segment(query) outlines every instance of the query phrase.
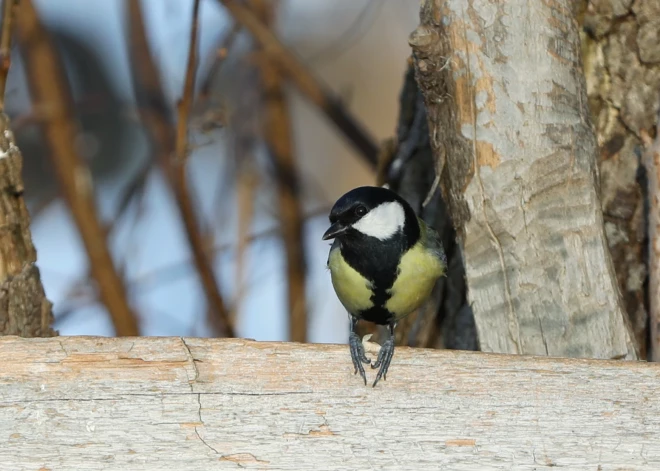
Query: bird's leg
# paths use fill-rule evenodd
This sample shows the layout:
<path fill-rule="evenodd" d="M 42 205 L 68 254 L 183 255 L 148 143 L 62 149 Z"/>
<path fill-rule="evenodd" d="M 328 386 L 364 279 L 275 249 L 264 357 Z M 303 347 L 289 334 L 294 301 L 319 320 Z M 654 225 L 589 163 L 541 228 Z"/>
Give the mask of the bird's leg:
<path fill-rule="evenodd" d="M 372 368 L 375 369 L 380 367 L 373 385 L 374 388 L 382 376 L 385 381 L 386 379 L 386 375 L 394 353 L 395 344 L 394 330 L 396 326 L 395 322 L 388 325 L 389 336 L 382 345 L 377 358 L 376 362 L 372 364 Z"/>
<path fill-rule="evenodd" d="M 371 360 L 366 356 L 362 342 L 355 330 L 358 320 L 354 318 L 351 318 L 349 341 L 351 356 L 355 370 L 354 375 L 359 371 L 366 385 L 366 375 L 362 363 L 370 364 Z"/>

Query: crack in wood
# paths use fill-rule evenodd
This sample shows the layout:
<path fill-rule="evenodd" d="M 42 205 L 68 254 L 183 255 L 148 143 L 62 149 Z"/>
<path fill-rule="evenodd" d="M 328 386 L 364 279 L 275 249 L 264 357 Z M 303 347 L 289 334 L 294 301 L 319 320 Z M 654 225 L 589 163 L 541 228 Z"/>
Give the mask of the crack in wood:
<path fill-rule="evenodd" d="M 195 373 L 195 377 L 191 380 L 189 376 L 188 378 L 189 383 L 190 387 L 192 393 L 193 391 L 193 384 L 198 380 L 199 376 L 199 371 L 197 367 L 196 362 L 192 354 L 189 346 L 183 337 L 180 337 L 181 342 L 187 354 L 188 362 L 193 366 Z M 187 374 L 187 369 L 186 372 Z"/>
<path fill-rule="evenodd" d="M 202 443 L 216 454 L 221 454 L 217 450 L 208 443 L 200 434 L 198 430 L 198 426 L 195 426 L 194 429 L 196 435 Z M 199 422 L 204 428 L 204 423 L 201 412 L 202 412 L 201 393 L 197 393 L 198 411 L 197 410 Z M 184 346 L 188 347 L 183 339 L 182 339 Z M 188 349 L 189 353 L 191 351 Z M 192 388 L 192 383 L 191 386 Z"/>
<path fill-rule="evenodd" d="M 69 354 L 63 344 L 61 340 L 58 340 L 59 345 L 66 358 L 70 357 L 69 356 Z"/>
<path fill-rule="evenodd" d="M 211 450 L 216 454 L 220 455 L 220 452 L 209 444 L 210 443 L 206 442 L 204 438 L 200 435 L 198 430 L 196 426 L 194 429 L 196 435 L 199 439 L 205 446 Z"/>

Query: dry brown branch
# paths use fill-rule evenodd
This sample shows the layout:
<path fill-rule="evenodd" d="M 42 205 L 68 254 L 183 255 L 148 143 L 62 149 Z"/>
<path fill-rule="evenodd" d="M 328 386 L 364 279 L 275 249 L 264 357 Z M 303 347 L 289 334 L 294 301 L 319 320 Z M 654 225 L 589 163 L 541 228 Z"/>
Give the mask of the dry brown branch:
<path fill-rule="evenodd" d="M 199 88 L 198 97 L 194 106 L 194 111 L 192 114 L 191 127 L 202 132 L 207 132 L 222 128 L 227 125 L 227 113 L 223 103 L 212 94 L 212 89 L 213 81 L 219 72 L 227 57 L 231 48 L 236 40 L 241 29 L 240 25 L 234 24 L 230 30 L 223 36 L 214 50 L 211 65 L 202 80 Z"/>
<path fill-rule="evenodd" d="M 263 87 L 263 95 L 262 106 L 265 107 L 262 120 L 263 134 L 269 150 L 275 171 L 282 239 L 285 245 L 288 298 L 289 328 L 289 340 L 297 342 L 305 342 L 307 335 L 307 317 L 305 284 L 306 270 L 303 237 L 303 223 L 300 200 L 300 186 L 294 156 L 288 105 L 283 86 L 283 78 L 275 64 L 266 57 L 261 63 L 261 80 Z M 272 27 L 274 16 L 273 1 L 251 0 L 250 4 L 265 25 Z"/>
<path fill-rule="evenodd" d="M 11 62 L 11 42 L 14 26 L 14 21 L 19 0 L 3 0 L 3 8 L 2 29 L 0 33 L 0 111 L 4 111 L 4 98 L 7 78 Z"/>
<path fill-rule="evenodd" d="M 214 51 L 213 61 L 200 87 L 199 95 L 200 100 L 207 99 L 211 94 L 211 89 L 214 77 L 218 74 L 228 55 L 231 48 L 235 42 L 242 28 L 239 24 L 234 24 L 229 31 L 222 37 Z"/>
<path fill-rule="evenodd" d="M 250 162 L 246 162 L 238 168 L 236 173 L 237 183 L 237 203 L 238 223 L 235 267 L 236 265 L 236 293 L 232 307 L 232 321 L 235 322 L 246 290 L 246 284 L 244 279 L 245 269 L 245 255 L 250 244 L 250 228 L 254 213 L 255 199 L 258 187 L 258 177 Z"/>
<path fill-rule="evenodd" d="M 656 127 L 656 136 L 653 140 L 645 130 L 641 130 L 641 138 L 646 148 L 642 156 L 642 163 L 646 170 L 648 202 L 649 200 L 648 217 L 648 259 L 649 281 L 648 287 L 649 307 L 649 341 L 650 359 L 655 362 L 660 361 L 660 116 Z"/>
<path fill-rule="evenodd" d="M 176 166 L 177 170 L 183 174 L 185 179 L 185 166 L 188 154 L 188 121 L 194 98 L 195 79 L 197 67 L 198 31 L 199 24 L 198 19 L 200 0 L 194 0 L 188 54 L 188 59 L 182 96 L 178 104 L 178 119 L 176 129 L 175 154 L 177 159 Z"/>
<path fill-rule="evenodd" d="M 51 154 L 55 170 L 61 189 L 74 218 L 86 250 L 94 279 L 97 283 L 101 299 L 110 313 L 117 335 L 129 336 L 138 334 L 137 322 L 127 300 L 124 286 L 116 270 L 106 242 L 106 235 L 97 216 L 91 179 L 89 170 L 75 148 L 74 144 L 78 130 L 74 117 L 72 101 L 65 74 L 50 37 L 41 23 L 31 0 L 23 0 L 17 18 L 17 33 L 24 57 L 31 94 L 40 115 L 44 117 L 42 124 L 45 138 Z"/>
<path fill-rule="evenodd" d="M 238 23 L 242 24 L 250 32 L 266 53 L 277 65 L 281 73 L 285 74 L 306 97 L 327 115 L 327 116 L 356 148 L 371 166 L 375 168 L 377 163 L 378 147 L 374 141 L 327 87 L 320 84 L 294 54 L 283 45 L 272 31 L 246 6 L 235 0 L 219 0 L 226 8 Z"/>
<path fill-rule="evenodd" d="M 112 220 L 108 226 L 108 237 L 112 235 L 118 224 L 126 214 L 132 202 L 136 200 L 139 202 L 143 199 L 147 184 L 148 178 L 154 168 L 154 164 L 152 159 L 148 159 L 140 169 L 136 172 L 123 189 L 118 200 L 117 207 L 117 211 Z"/>
<path fill-rule="evenodd" d="M 375 389 L 363 385 L 353 374 L 347 346 L 171 337 L 22 339 L 0 337 L 0 421 L 3 435 L 0 462 L 5 470 L 65 469 L 179 471 L 254 469 L 310 471 L 369 470 L 472 471 L 476 470 L 549 471 L 657 471 L 660 467 L 660 442 L 657 438 L 660 389 L 660 366 L 653 363 L 579 360 L 398 347 L 388 378 Z M 369 354 L 379 346 L 367 343 Z"/>
<path fill-rule="evenodd" d="M 176 133 L 162 88 L 159 74 L 151 54 L 145 31 L 142 12 L 139 0 L 127 0 L 128 21 L 130 33 L 130 54 L 132 65 L 132 71 L 141 118 L 152 136 L 158 158 L 173 191 L 199 276 L 210 306 L 215 315 L 212 319 L 214 324 L 225 336 L 232 337 L 234 333 L 224 301 L 221 295 L 211 262 L 206 256 L 204 238 L 199 228 L 191 194 L 188 188 L 185 166 L 185 159 L 174 155 L 175 149 L 182 148 L 173 140 Z M 195 66 L 194 54 L 188 61 L 188 69 Z M 179 116 L 179 121 L 186 121 L 189 116 Z M 186 150 L 184 143 L 183 148 L 185 154 Z M 197 21 L 195 15 L 193 22 Z"/>

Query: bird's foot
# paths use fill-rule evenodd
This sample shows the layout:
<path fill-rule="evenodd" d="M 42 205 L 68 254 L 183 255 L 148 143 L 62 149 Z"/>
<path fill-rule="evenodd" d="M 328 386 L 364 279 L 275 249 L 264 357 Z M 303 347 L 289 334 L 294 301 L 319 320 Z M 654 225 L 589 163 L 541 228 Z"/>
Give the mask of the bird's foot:
<path fill-rule="evenodd" d="M 353 364 L 355 368 L 354 375 L 359 371 L 362 378 L 366 386 L 366 376 L 364 368 L 362 363 L 369 364 L 371 363 L 371 359 L 367 358 L 365 352 L 364 347 L 360 338 L 354 331 L 350 333 L 349 341 L 351 356 Z"/>
<path fill-rule="evenodd" d="M 380 368 L 378 372 L 375 380 L 372 387 L 375 387 L 381 377 L 386 381 L 386 376 L 394 353 L 395 345 L 395 341 L 393 336 L 390 336 L 382 345 L 377 358 L 376 362 L 371 365 L 372 369 Z"/>

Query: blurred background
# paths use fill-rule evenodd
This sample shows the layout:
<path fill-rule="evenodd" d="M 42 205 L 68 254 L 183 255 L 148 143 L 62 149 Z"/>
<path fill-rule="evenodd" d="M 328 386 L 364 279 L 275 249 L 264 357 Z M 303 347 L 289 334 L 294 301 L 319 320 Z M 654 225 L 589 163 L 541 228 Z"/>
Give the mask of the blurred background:
<path fill-rule="evenodd" d="M 66 71 L 80 128 L 74 146 L 90 166 L 99 217 L 104 225 L 115 265 L 124 283 L 141 335 L 222 336 L 198 275 L 172 187 L 158 162 L 152 135 L 142 123 L 131 61 L 135 46 L 129 37 L 127 3 L 117 0 L 33 0 L 41 20 L 50 33 Z M 263 340 L 289 340 L 289 303 L 288 299 L 287 246 L 282 235 L 282 201 L 278 196 L 278 173 L 264 140 L 263 84 L 258 80 L 259 56 L 249 33 L 237 25 L 218 0 L 201 0 L 199 15 L 199 58 L 193 106 L 189 121 L 188 186 L 207 254 L 218 278 L 218 285 L 237 336 Z M 418 23 L 419 3 L 396 0 L 280 0 L 272 3 L 272 27 L 286 47 L 339 99 L 339 103 L 378 145 L 395 135 L 399 109 L 399 99 L 410 53 L 407 39 Z M 6 106 L 24 161 L 25 196 L 32 218 L 32 232 L 46 294 L 54 304 L 55 328 L 63 335 L 115 335 L 113 324 L 92 279 L 87 254 L 53 171 L 49 151 L 37 125 L 19 49 L 15 43 L 6 94 Z M 333 291 L 325 265 L 330 244 L 321 240 L 332 203 L 351 187 L 376 183 L 374 170 L 313 102 L 289 85 L 284 86 L 299 207 L 293 206 L 303 224 L 301 237 L 305 270 L 303 279 L 308 342 L 346 342 L 349 320 Z M 193 6 L 193 0 L 141 0 L 144 28 L 170 114 L 176 124 L 176 108 L 184 88 Z"/>

